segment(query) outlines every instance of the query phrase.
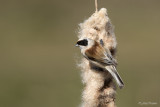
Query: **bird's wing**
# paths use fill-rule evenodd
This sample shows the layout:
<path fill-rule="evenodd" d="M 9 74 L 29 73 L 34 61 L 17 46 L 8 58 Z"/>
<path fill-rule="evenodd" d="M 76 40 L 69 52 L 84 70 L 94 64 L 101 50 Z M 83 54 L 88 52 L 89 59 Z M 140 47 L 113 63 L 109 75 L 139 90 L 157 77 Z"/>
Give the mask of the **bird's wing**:
<path fill-rule="evenodd" d="M 104 65 L 116 65 L 116 63 L 114 59 L 110 53 L 109 49 L 107 52 L 106 49 L 104 49 L 101 45 L 97 43 L 95 46 L 85 51 L 85 56 L 86 58 L 91 60 L 94 61 L 98 62 Z"/>
<path fill-rule="evenodd" d="M 117 66 L 117 61 L 114 59 L 109 50 L 108 50 L 104 53 L 105 55 L 104 62 L 109 63 L 111 65 Z"/>
<path fill-rule="evenodd" d="M 124 84 L 122 80 L 115 67 L 116 66 L 111 65 L 109 66 L 104 67 L 109 71 L 109 72 L 115 80 L 118 85 L 120 89 L 124 87 Z"/>

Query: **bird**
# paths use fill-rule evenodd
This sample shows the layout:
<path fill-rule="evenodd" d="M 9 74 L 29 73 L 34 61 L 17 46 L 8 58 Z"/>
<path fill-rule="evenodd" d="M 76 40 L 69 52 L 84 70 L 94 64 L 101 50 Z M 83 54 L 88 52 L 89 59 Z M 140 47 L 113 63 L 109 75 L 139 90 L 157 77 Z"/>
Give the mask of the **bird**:
<path fill-rule="evenodd" d="M 96 41 L 92 39 L 88 38 L 82 38 L 84 39 L 79 39 L 76 44 L 76 47 L 79 47 L 83 56 L 91 63 L 92 63 L 98 66 L 107 70 L 115 80 L 118 85 L 120 89 L 124 87 L 124 85 L 123 81 L 118 73 L 116 69 L 117 64 L 116 60 L 112 57 L 110 50 L 105 48 L 102 45 L 100 40 L 100 43 L 99 43 Z"/>

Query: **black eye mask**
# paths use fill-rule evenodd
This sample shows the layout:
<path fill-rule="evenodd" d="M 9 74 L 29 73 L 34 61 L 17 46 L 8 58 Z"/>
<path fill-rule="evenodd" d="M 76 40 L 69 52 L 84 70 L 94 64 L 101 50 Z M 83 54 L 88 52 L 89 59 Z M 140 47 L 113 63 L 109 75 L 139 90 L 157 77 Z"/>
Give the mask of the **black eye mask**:
<path fill-rule="evenodd" d="M 88 43 L 87 39 L 83 39 L 83 40 L 77 42 L 77 44 L 83 46 L 87 46 L 88 44 Z"/>

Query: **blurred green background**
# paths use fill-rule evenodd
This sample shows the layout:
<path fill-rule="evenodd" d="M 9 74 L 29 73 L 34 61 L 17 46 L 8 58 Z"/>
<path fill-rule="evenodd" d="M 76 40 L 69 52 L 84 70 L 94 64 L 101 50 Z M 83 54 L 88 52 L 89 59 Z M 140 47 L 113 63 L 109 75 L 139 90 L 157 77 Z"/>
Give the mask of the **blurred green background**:
<path fill-rule="evenodd" d="M 89 17 L 94 11 L 94 0 L 0 0 L 0 107 L 77 107 L 81 101 L 81 94 L 83 87 L 80 76 L 80 71 L 76 66 L 76 59 L 81 57 L 79 49 L 74 46 L 77 40 L 78 24 Z M 99 7 L 105 7 L 108 9 L 108 13 L 115 27 L 115 32 L 118 42 L 118 61 L 119 63 L 118 70 L 125 83 L 125 88 L 117 91 L 117 98 L 116 103 L 118 107 L 137 107 L 146 106 L 138 104 L 140 102 L 156 102 L 156 105 L 146 105 L 149 107 L 160 107 L 160 32 L 160 0 L 99 0 Z"/>

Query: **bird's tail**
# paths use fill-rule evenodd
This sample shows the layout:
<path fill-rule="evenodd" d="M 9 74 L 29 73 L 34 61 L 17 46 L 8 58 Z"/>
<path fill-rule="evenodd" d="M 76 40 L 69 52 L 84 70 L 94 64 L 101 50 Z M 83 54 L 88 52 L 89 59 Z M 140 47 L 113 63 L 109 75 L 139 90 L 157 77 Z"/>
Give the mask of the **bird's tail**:
<path fill-rule="evenodd" d="M 120 76 L 117 71 L 115 66 L 111 65 L 109 66 L 104 67 L 109 71 L 109 72 L 115 80 L 117 83 L 120 89 L 124 87 L 124 84 Z"/>

